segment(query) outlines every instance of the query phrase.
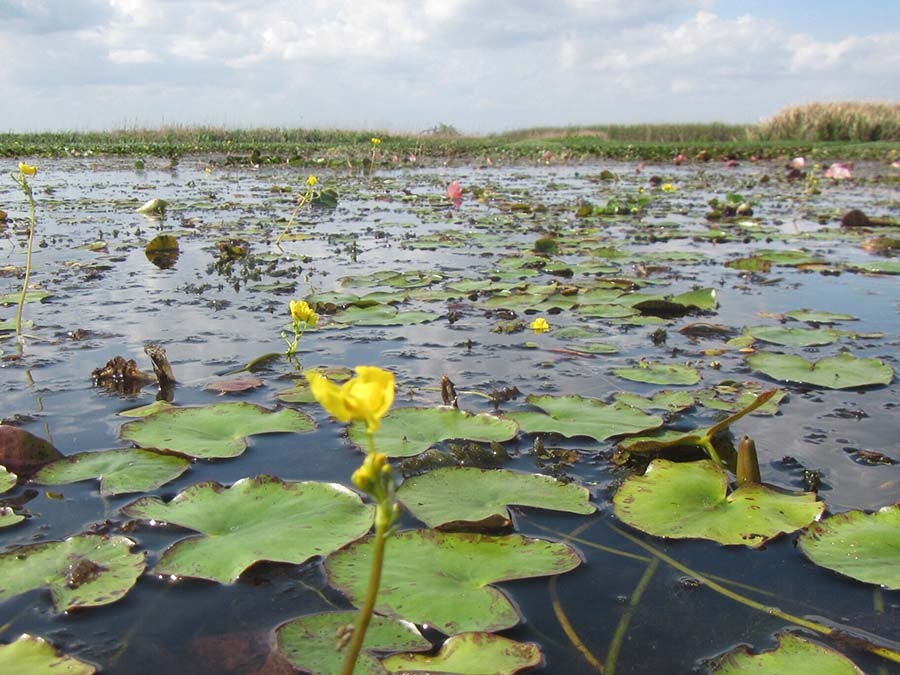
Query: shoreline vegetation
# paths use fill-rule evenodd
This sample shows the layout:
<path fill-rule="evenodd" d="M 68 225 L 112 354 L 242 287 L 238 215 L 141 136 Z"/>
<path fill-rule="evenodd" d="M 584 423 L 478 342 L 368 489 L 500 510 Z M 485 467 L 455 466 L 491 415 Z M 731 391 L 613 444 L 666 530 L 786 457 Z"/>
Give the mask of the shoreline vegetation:
<path fill-rule="evenodd" d="M 525 161 L 550 154 L 573 161 L 602 158 L 628 160 L 668 160 L 677 154 L 708 159 L 769 159 L 798 155 L 814 158 L 841 157 L 847 159 L 897 159 L 900 148 L 900 103 L 847 102 L 843 103 L 815 103 L 787 108 L 757 125 L 737 125 L 718 123 L 587 125 L 566 127 L 541 127 L 484 135 L 465 135 L 445 123 L 419 133 L 400 133 L 372 130 L 287 129 L 283 128 L 231 129 L 208 126 L 169 126 L 156 129 L 124 129 L 96 132 L 0 133 L 0 157 L 56 157 L 97 155 L 177 158 L 186 155 L 224 155 L 235 163 L 354 165 L 371 162 L 371 140 L 374 136 L 385 142 L 375 162 L 388 165 L 420 161 L 429 162 L 490 157 L 503 161 Z"/>

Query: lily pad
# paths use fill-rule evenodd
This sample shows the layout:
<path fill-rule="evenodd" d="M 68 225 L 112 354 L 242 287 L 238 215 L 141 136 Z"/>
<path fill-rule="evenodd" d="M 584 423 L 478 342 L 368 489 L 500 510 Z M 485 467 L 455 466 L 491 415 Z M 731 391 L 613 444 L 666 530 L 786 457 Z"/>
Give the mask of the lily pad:
<path fill-rule="evenodd" d="M 526 398 L 526 403 L 542 409 L 545 413 L 527 412 L 509 412 L 506 416 L 518 422 L 525 433 L 556 433 L 567 437 L 584 436 L 601 441 L 613 436 L 639 433 L 657 428 L 664 423 L 661 417 L 647 414 L 630 406 L 619 403 L 607 404 L 597 399 L 578 396 L 539 396 L 531 395 Z"/>
<path fill-rule="evenodd" d="M 507 505 L 527 506 L 587 515 L 597 510 L 589 501 L 590 497 L 586 488 L 573 483 L 563 483 L 549 476 L 513 472 L 506 470 L 486 470 L 469 467 L 446 467 L 406 479 L 398 491 L 398 497 L 414 516 L 430 527 L 448 524 L 478 523 L 509 520 Z"/>
<path fill-rule="evenodd" d="M 210 579 L 226 584 L 234 582 L 252 563 L 263 560 L 299 564 L 314 556 L 324 555 L 364 535 L 372 525 L 372 507 L 363 504 L 356 494 L 339 485 L 316 482 L 286 482 L 271 476 L 240 479 L 229 488 L 212 481 L 191 485 L 166 503 L 156 497 L 145 497 L 123 508 L 123 513 L 131 517 L 177 525 L 198 531 L 203 535 L 181 540 L 165 551 L 154 569 L 154 573 Z"/>
<path fill-rule="evenodd" d="M 34 290 L 26 292 L 24 302 L 27 303 L 41 302 L 45 299 L 51 296 L 51 293 L 45 291 Z M 8 293 L 0 296 L 0 305 L 4 306 L 18 304 L 21 295 L 18 291 L 14 293 Z"/>
<path fill-rule="evenodd" d="M 155 489 L 176 478 L 189 469 L 191 462 L 186 458 L 138 448 L 131 448 L 79 453 L 68 456 L 42 468 L 32 479 L 37 484 L 64 484 L 93 479 L 100 479 L 100 495 L 109 496 L 132 492 L 145 492 Z"/>
<path fill-rule="evenodd" d="M 830 344 L 837 341 L 841 337 L 841 333 L 827 328 L 808 329 L 765 326 L 755 326 L 747 329 L 750 335 L 757 340 L 774 344 L 797 347 L 818 346 Z"/>
<path fill-rule="evenodd" d="M 703 538 L 729 545 L 743 545 L 756 548 L 782 533 L 795 531 L 808 525 L 821 516 L 825 503 L 816 501 L 815 493 L 784 493 L 760 484 L 745 485 L 728 494 L 728 475 L 711 461 L 679 462 L 657 459 L 651 462 L 644 474 L 628 477 L 613 497 L 615 515 L 622 521 L 640 530 L 656 536 L 671 538 Z"/>
<path fill-rule="evenodd" d="M 401 312 L 396 308 L 390 305 L 372 305 L 374 306 L 360 307 L 352 306 L 329 317 L 334 324 L 342 324 L 362 326 L 397 326 L 421 324 L 437 319 L 440 315 L 435 313 L 422 311 L 409 311 Z"/>
<path fill-rule="evenodd" d="M 816 564 L 866 583 L 877 584 L 892 590 L 900 590 L 900 503 L 869 514 L 857 510 L 840 513 L 810 527 L 801 536 L 799 542 L 800 549 Z"/>
<path fill-rule="evenodd" d="M 893 378 L 894 372 L 892 368 L 876 358 L 858 358 L 848 353 L 843 353 L 837 356 L 823 358 L 816 362 L 810 362 L 800 356 L 767 352 L 758 352 L 747 357 L 747 362 L 750 367 L 776 380 L 796 382 L 832 389 L 841 389 L 877 385 L 888 385 Z"/>
<path fill-rule="evenodd" d="M 18 478 L 16 474 L 7 470 L 5 466 L 0 465 L 0 494 L 1 494 L 13 488 L 16 484 Z"/>
<path fill-rule="evenodd" d="M 793 320 L 813 324 L 832 324 L 840 322 L 853 321 L 859 320 L 855 316 L 848 314 L 836 313 L 824 311 L 819 311 L 807 309 L 788 311 L 784 316 Z"/>
<path fill-rule="evenodd" d="M 645 397 L 628 392 L 616 392 L 613 397 L 615 402 L 630 406 L 646 412 L 650 410 L 666 410 L 670 412 L 679 412 L 692 407 L 695 403 L 694 394 L 684 391 L 670 391 L 662 390 L 649 397 Z"/>
<path fill-rule="evenodd" d="M 4 580 L 0 593 L 0 601 L 38 588 L 49 587 L 54 606 L 59 611 L 67 611 L 77 608 L 105 605 L 116 601 L 125 595 L 145 570 L 145 553 L 132 553 L 131 548 L 136 543 L 124 536 L 104 536 L 89 534 L 80 534 L 61 541 L 51 541 L 12 548 L 0 555 L 0 579 Z"/>
<path fill-rule="evenodd" d="M 791 633 L 784 632 L 777 636 L 778 648 L 752 655 L 745 646 L 741 646 L 725 656 L 711 671 L 716 675 L 762 675 L 786 673 L 815 673 L 819 675 L 864 675 L 864 672 L 842 654 L 828 647 L 806 640 Z"/>
<path fill-rule="evenodd" d="M 120 431 L 121 437 L 132 441 L 142 447 L 174 451 L 194 458 L 229 458 L 242 454 L 246 448 L 246 436 L 265 433 L 305 432 L 314 429 L 314 423 L 310 417 L 298 411 L 287 409 L 274 412 L 260 406 L 244 402 L 204 406 L 178 407 L 162 410 L 146 417 L 126 423 Z"/>
<path fill-rule="evenodd" d="M 536 667 L 542 663 L 542 655 L 538 646 L 530 643 L 520 643 L 492 633 L 472 632 L 452 636 L 443 643 L 437 654 L 433 655 L 421 654 L 397 654 L 386 658 L 383 662 L 384 667 L 391 672 L 414 673 L 453 673 L 457 675 L 481 675 L 488 673 L 499 675 L 511 675 L 526 669 Z"/>
<path fill-rule="evenodd" d="M 96 667 L 70 656 L 59 654 L 55 648 L 43 638 L 23 634 L 12 643 L 0 646 L 0 671 L 7 675 L 92 675 L 97 672 Z"/>
<path fill-rule="evenodd" d="M 679 364 L 668 364 L 643 362 L 639 367 L 614 369 L 613 373 L 617 376 L 627 380 L 651 384 L 666 385 L 692 385 L 700 381 L 700 375 L 698 371 L 691 367 Z"/>
<path fill-rule="evenodd" d="M 392 535 L 389 542 L 376 609 L 379 613 L 421 624 L 427 624 L 448 635 L 469 631 L 499 631 L 516 625 L 521 620 L 516 607 L 503 592 L 490 585 L 497 582 L 563 573 L 580 565 L 579 555 L 567 544 L 529 538 L 516 534 L 498 537 L 474 534 L 448 533 L 432 530 L 409 530 Z M 353 603 L 360 604 L 366 593 L 374 538 L 368 537 L 336 552 L 326 559 L 325 566 L 330 582 L 347 595 Z"/>
<path fill-rule="evenodd" d="M 484 442 L 503 442 L 514 438 L 518 432 L 518 426 L 515 422 L 484 413 L 475 415 L 451 408 L 398 408 L 389 412 L 381 421 L 381 425 L 376 435 L 376 444 L 379 451 L 393 457 L 408 457 L 420 454 L 436 444 L 448 440 L 461 439 Z M 366 447 L 368 441 L 365 424 L 355 422 L 349 429 L 349 439 L 361 447 Z"/>
<path fill-rule="evenodd" d="M 306 615 L 283 624 L 276 629 L 277 649 L 294 667 L 314 675 L 331 675 L 340 672 L 345 652 L 335 649 L 336 635 L 343 627 L 355 625 L 357 611 L 341 611 Z M 354 670 L 355 675 L 387 675 L 388 672 L 374 654 L 430 650 L 432 646 L 412 624 L 376 615 L 371 619 L 358 661 Z"/>

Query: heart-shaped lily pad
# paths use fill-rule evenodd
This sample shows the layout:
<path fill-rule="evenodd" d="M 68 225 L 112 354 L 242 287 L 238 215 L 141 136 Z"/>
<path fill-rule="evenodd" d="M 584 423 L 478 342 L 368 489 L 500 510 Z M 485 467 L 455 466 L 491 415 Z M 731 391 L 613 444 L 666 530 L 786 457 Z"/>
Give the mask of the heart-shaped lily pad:
<path fill-rule="evenodd" d="M 505 415 L 517 422 L 525 433 L 556 433 L 567 437 L 584 436 L 601 441 L 613 436 L 638 433 L 657 428 L 664 423 L 661 417 L 645 413 L 635 408 L 619 403 L 607 404 L 597 399 L 573 395 L 561 396 L 544 395 L 540 396 L 531 395 L 526 398 L 527 403 L 543 410 L 547 414 L 532 412 L 513 412 Z"/>
<path fill-rule="evenodd" d="M 354 610 L 306 615 L 283 624 L 276 629 L 277 649 L 294 667 L 314 675 L 330 675 L 341 672 L 345 652 L 335 648 L 336 636 L 343 628 L 355 625 L 358 613 Z M 412 624 L 376 615 L 371 618 L 358 661 L 354 670 L 355 675 L 387 675 L 388 671 L 373 654 L 431 650 L 432 646 Z"/>
<path fill-rule="evenodd" d="M 408 457 L 420 454 L 436 444 L 446 440 L 461 439 L 484 442 L 503 442 L 512 439 L 518 432 L 518 426 L 515 422 L 484 413 L 475 415 L 451 408 L 395 408 L 383 418 L 375 439 L 378 451 L 393 457 Z M 368 442 L 365 423 L 354 423 L 349 430 L 349 439 L 361 447 L 366 447 Z"/>
<path fill-rule="evenodd" d="M 863 671 L 843 655 L 829 647 L 811 642 L 790 633 L 782 633 L 777 636 L 778 648 L 751 655 L 745 646 L 740 646 L 725 656 L 711 671 L 716 675 L 761 675 L 781 673 L 816 673 L 816 675 L 864 675 Z"/>
<path fill-rule="evenodd" d="M 489 585 L 496 582 L 562 573 L 573 569 L 581 563 L 578 554 L 566 544 L 528 538 L 517 534 L 498 537 L 473 534 L 448 533 L 432 530 L 411 530 L 392 535 L 388 541 L 381 586 L 376 608 L 379 613 L 407 620 L 417 624 L 428 624 L 448 635 L 469 631 L 497 631 L 512 627 L 520 621 L 518 611 L 504 593 Z M 326 559 L 325 566 L 331 583 L 341 590 L 355 603 L 361 603 L 366 594 L 374 537 L 368 537 L 336 552 Z"/>
<path fill-rule="evenodd" d="M 181 540 L 166 550 L 154 569 L 156 573 L 209 579 L 223 583 L 232 583 L 253 563 L 263 560 L 299 564 L 316 555 L 323 556 L 365 534 L 372 525 L 372 507 L 363 504 L 358 495 L 340 485 L 317 482 L 286 482 L 271 476 L 240 479 L 229 488 L 211 481 L 191 485 L 167 503 L 155 497 L 145 497 L 123 508 L 123 513 L 131 517 L 170 523 L 198 531 L 203 535 Z"/>
<path fill-rule="evenodd" d="M 187 458 L 137 448 L 78 453 L 68 456 L 42 468 L 31 480 L 39 484 L 63 484 L 98 478 L 100 482 L 100 494 L 105 496 L 116 495 L 131 492 L 144 492 L 152 490 L 176 478 L 189 469 L 191 462 Z"/>
<path fill-rule="evenodd" d="M 453 673 L 457 675 L 480 675 L 487 673 L 498 675 L 512 675 L 526 669 L 538 666 L 542 660 L 542 655 L 538 646 L 530 643 L 520 643 L 492 633 L 472 632 L 452 636 L 442 644 L 437 654 L 433 655 L 421 654 L 397 654 L 384 659 L 383 664 L 387 670 L 397 673 Z"/>
<path fill-rule="evenodd" d="M 564 511 L 586 515 L 597 510 L 589 501 L 589 493 L 585 488 L 573 483 L 563 483 L 549 476 L 514 472 L 506 470 L 486 470 L 470 467 L 445 467 L 406 479 L 398 491 L 398 497 L 414 516 L 430 527 L 435 527 L 449 523 L 479 523 L 487 521 L 509 521 L 508 504 Z"/>
<path fill-rule="evenodd" d="M 312 430 L 314 426 L 312 419 L 297 410 L 285 409 L 274 412 L 260 406 L 244 402 L 198 406 L 169 408 L 123 425 L 120 434 L 122 438 L 132 441 L 142 447 L 171 450 L 196 458 L 230 458 L 242 454 L 246 447 L 245 437 L 254 434 L 286 432 L 303 432 Z"/>
<path fill-rule="evenodd" d="M 900 590 L 900 503 L 869 514 L 857 510 L 840 513 L 810 527 L 800 536 L 799 547 L 816 564 L 866 583 L 877 584 L 893 590 Z"/>
<path fill-rule="evenodd" d="M 837 356 L 823 358 L 813 364 L 800 356 L 767 352 L 758 352 L 747 357 L 747 362 L 750 367 L 776 380 L 804 383 L 826 388 L 841 389 L 877 385 L 886 385 L 890 383 L 894 374 L 893 369 L 878 359 L 872 358 L 857 358 L 847 352 Z"/>
<path fill-rule="evenodd" d="M 728 476 L 711 461 L 679 462 L 657 459 L 651 462 L 644 474 L 628 477 L 619 488 L 613 498 L 615 515 L 623 522 L 655 536 L 674 538 L 697 538 L 710 539 L 723 544 L 759 547 L 782 532 L 791 532 L 807 526 L 821 516 L 825 504 L 817 501 L 815 493 L 784 493 L 760 484 L 745 485 L 728 494 Z"/>
<path fill-rule="evenodd" d="M 70 656 L 59 654 L 54 647 L 42 638 L 24 634 L 11 643 L 0 646 L 0 671 L 6 675 L 92 675 L 97 672 L 95 667 Z"/>
<path fill-rule="evenodd" d="M 700 381 L 700 373 L 692 367 L 680 364 L 668 364 L 644 362 L 640 366 L 632 368 L 620 368 L 612 370 L 615 375 L 624 379 L 637 382 L 662 385 L 692 385 Z"/>
<path fill-rule="evenodd" d="M 786 328 L 778 326 L 757 326 L 746 329 L 756 340 L 785 346 L 802 347 L 827 345 L 837 341 L 841 337 L 841 333 L 829 328 Z"/>
<path fill-rule="evenodd" d="M 13 548 L 0 555 L 0 577 L 3 581 L 0 590 L 0 601 L 45 586 L 49 587 L 54 605 L 60 611 L 110 604 L 125 595 L 145 569 L 145 554 L 130 552 L 134 542 L 126 537 L 83 534 L 60 541 L 51 541 Z"/>

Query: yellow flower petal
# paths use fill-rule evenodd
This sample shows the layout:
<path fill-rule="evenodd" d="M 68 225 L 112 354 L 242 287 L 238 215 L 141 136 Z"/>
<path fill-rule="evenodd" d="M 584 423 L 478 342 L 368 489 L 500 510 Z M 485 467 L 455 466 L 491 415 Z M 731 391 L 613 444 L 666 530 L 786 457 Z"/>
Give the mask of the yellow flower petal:
<path fill-rule="evenodd" d="M 318 322 L 318 316 L 306 301 L 290 301 L 289 306 L 292 319 L 303 322 L 310 326 L 315 327 Z"/>
<path fill-rule="evenodd" d="M 550 326 L 548 322 L 542 317 L 538 317 L 532 321 L 528 328 L 532 329 L 536 334 L 538 334 L 546 332 L 550 330 Z"/>
<path fill-rule="evenodd" d="M 37 173 L 37 167 L 20 162 L 18 166 L 20 173 L 24 175 L 33 176 Z"/>
<path fill-rule="evenodd" d="M 379 428 L 381 418 L 387 413 L 393 402 L 395 394 L 395 382 L 394 375 L 388 371 L 372 366 L 358 366 L 356 370 L 357 376 L 339 386 L 331 382 L 317 373 L 308 373 L 306 376 L 313 394 L 319 403 L 331 414 L 341 422 L 356 421 L 365 421 L 368 433 L 374 433 Z"/>
<path fill-rule="evenodd" d="M 318 182 L 318 178 L 314 175 L 309 175 L 306 181 L 306 184 L 310 187 L 315 186 Z"/>
<path fill-rule="evenodd" d="M 315 372 L 307 372 L 306 378 L 310 386 L 310 389 L 316 399 L 325 410 L 341 422 L 348 422 L 353 419 L 352 414 L 344 404 L 344 398 L 342 394 L 342 388 L 338 385 L 332 382 L 320 374 Z"/>

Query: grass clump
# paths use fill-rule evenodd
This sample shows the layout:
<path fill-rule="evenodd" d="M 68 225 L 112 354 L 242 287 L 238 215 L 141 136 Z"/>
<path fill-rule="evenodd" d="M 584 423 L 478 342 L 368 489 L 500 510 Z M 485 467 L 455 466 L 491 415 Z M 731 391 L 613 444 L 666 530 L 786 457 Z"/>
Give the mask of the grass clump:
<path fill-rule="evenodd" d="M 758 127 L 755 134 L 758 139 L 770 141 L 855 142 L 900 141 L 900 103 L 847 102 L 822 103 L 818 102 L 783 109 Z"/>

